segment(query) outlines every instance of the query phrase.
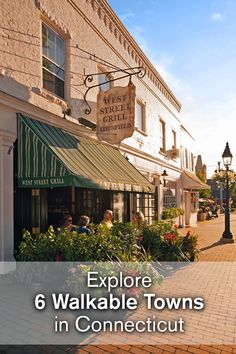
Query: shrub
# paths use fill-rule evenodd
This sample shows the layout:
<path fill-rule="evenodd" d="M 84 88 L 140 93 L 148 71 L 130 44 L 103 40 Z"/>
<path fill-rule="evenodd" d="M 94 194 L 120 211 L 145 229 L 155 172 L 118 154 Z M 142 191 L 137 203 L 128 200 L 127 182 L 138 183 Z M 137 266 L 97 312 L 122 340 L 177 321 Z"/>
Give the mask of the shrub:
<path fill-rule="evenodd" d="M 145 249 L 153 256 L 154 260 L 163 261 L 184 261 L 188 260 L 188 258 L 183 251 L 182 246 L 183 238 L 179 234 L 176 228 L 172 226 L 172 223 L 168 222 L 160 221 L 162 222 L 157 222 L 152 225 L 143 225 L 143 237 L 142 244 Z"/>
<path fill-rule="evenodd" d="M 32 235 L 26 230 L 23 235 L 23 240 L 19 246 L 19 250 L 16 255 L 17 260 L 24 261 L 83 261 L 87 262 L 92 261 L 102 261 L 114 258 L 124 250 L 124 240 L 117 234 L 102 225 L 98 225 L 96 230 L 96 234 L 89 235 L 83 234 L 79 234 L 75 231 L 71 232 L 66 229 L 58 229 L 57 234 L 51 226 L 46 233 L 41 233 L 36 235 Z"/>
<path fill-rule="evenodd" d="M 138 231 L 133 223 L 116 223 L 112 229 L 108 229 L 105 225 L 98 225 L 94 227 L 95 233 L 90 235 L 84 234 L 79 234 L 75 231 L 71 232 L 65 229 L 55 231 L 51 226 L 46 233 L 41 233 L 37 235 L 32 235 L 27 231 L 24 232 L 23 238 L 16 256 L 19 261 L 81 261 L 85 262 L 100 261 L 120 261 L 124 262 L 135 261 L 179 261 L 194 260 L 197 254 L 197 236 L 189 234 L 185 237 L 180 236 L 176 227 L 172 226 L 172 222 L 167 222 L 161 221 L 150 225 L 143 223 Z"/>
<path fill-rule="evenodd" d="M 167 208 L 162 211 L 162 218 L 163 220 L 168 219 L 173 219 L 179 216 L 184 214 L 184 213 L 183 209 L 179 208 L 175 207 L 177 208 Z"/>
<path fill-rule="evenodd" d="M 186 235 L 186 236 L 183 237 L 182 248 L 183 251 L 187 257 L 190 261 L 194 261 L 196 258 L 199 252 L 197 245 L 198 237 L 193 233 L 192 235 L 190 231 L 188 231 Z"/>

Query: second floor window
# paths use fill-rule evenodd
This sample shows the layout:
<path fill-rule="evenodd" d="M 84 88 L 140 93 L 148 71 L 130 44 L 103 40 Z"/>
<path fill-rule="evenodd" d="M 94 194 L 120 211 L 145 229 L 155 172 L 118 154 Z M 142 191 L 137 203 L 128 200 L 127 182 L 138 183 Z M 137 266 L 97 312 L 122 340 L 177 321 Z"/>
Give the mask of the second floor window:
<path fill-rule="evenodd" d="M 64 99 L 65 95 L 65 46 L 64 39 L 60 36 L 53 30 L 47 26 L 43 22 L 42 27 L 42 59 L 43 83 L 43 87 L 49 91 Z"/>
<path fill-rule="evenodd" d="M 112 83 L 108 81 L 111 80 L 111 76 L 110 78 L 106 73 L 101 73 L 103 72 L 99 73 L 98 77 L 99 89 L 102 91 L 107 91 L 112 87 Z"/>
<path fill-rule="evenodd" d="M 191 156 L 191 170 L 194 171 L 194 156 L 192 152 L 190 156 Z"/>
<path fill-rule="evenodd" d="M 166 135 L 165 130 L 165 123 L 164 121 L 160 119 L 159 121 L 159 125 L 160 141 L 160 150 L 161 152 L 165 152 L 166 150 L 166 140 L 165 133 Z"/>
<path fill-rule="evenodd" d="M 172 132 L 172 149 L 176 149 L 176 133 L 173 129 Z"/>
<path fill-rule="evenodd" d="M 185 147 L 185 165 L 184 166 L 187 170 L 189 167 L 189 162 L 188 164 L 189 160 L 189 156 L 188 151 Z"/>
<path fill-rule="evenodd" d="M 136 102 L 135 122 L 135 127 L 138 129 L 142 131 L 145 131 L 145 106 L 139 102 Z"/>

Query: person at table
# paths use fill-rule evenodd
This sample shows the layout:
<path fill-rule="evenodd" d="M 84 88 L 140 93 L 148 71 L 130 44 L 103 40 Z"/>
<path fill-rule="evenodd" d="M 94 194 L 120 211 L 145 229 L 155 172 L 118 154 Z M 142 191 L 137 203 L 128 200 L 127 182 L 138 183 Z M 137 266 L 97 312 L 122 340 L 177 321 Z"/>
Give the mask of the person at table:
<path fill-rule="evenodd" d="M 101 225 L 105 225 L 108 229 L 111 229 L 113 226 L 112 219 L 113 221 L 113 211 L 109 210 L 105 210 L 104 214 L 103 219 L 101 222 Z"/>
<path fill-rule="evenodd" d="M 88 226 L 90 222 L 90 218 L 88 216 L 84 215 L 83 214 L 80 218 L 79 223 L 79 229 L 78 227 L 77 232 L 80 234 L 85 233 L 86 235 L 90 235 L 91 233 L 91 231 Z"/>
<path fill-rule="evenodd" d="M 74 231 L 75 231 L 76 228 L 74 224 L 73 226 L 72 220 L 73 221 L 71 214 L 65 214 L 63 218 L 63 223 L 62 227 L 65 229 L 66 229 L 71 232 Z"/>

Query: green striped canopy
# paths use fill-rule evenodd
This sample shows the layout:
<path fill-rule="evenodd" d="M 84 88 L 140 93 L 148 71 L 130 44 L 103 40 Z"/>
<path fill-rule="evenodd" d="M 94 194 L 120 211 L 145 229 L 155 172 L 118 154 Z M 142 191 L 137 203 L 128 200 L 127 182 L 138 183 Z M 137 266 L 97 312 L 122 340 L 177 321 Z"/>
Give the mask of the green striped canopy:
<path fill-rule="evenodd" d="M 18 183 L 20 187 L 35 188 L 74 186 L 84 188 L 105 189 L 121 191 L 129 191 L 150 193 L 153 192 L 153 186 L 117 149 L 91 138 L 78 136 L 74 135 L 59 128 L 45 124 L 22 115 L 18 113 Z"/>

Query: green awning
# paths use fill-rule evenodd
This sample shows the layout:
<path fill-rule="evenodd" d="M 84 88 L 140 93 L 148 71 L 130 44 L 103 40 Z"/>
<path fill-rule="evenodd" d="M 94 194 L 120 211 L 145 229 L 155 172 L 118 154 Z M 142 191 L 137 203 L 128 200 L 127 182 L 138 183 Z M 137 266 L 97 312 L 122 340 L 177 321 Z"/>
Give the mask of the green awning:
<path fill-rule="evenodd" d="M 91 138 L 78 136 L 74 135 L 59 128 L 51 126 L 18 114 L 18 183 L 19 187 L 36 188 L 71 186 L 85 188 L 104 189 L 122 191 L 129 191 L 150 193 L 153 192 L 153 185 L 130 163 L 126 159 L 117 149 Z"/>

